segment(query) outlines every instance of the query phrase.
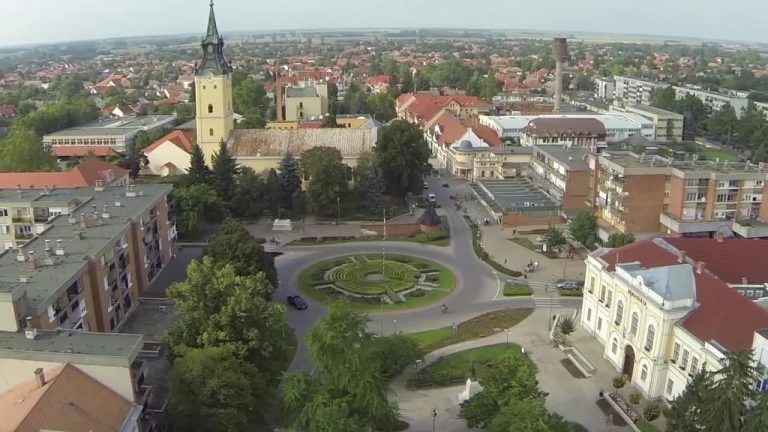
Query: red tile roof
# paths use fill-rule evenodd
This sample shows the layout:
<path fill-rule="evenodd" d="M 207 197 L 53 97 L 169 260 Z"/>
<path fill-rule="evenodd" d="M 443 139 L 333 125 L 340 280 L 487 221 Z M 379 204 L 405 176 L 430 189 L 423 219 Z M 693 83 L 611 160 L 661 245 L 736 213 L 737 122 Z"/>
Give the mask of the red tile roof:
<path fill-rule="evenodd" d="M 755 331 L 768 328 L 768 312 L 730 287 L 716 275 L 716 270 L 733 265 L 737 266 L 739 261 L 745 258 L 743 253 L 736 253 L 729 255 L 707 255 L 713 259 L 711 263 L 705 263 L 705 270 L 701 273 L 694 272 L 696 287 L 696 301 L 699 306 L 684 318 L 681 326 L 703 342 L 716 341 L 732 353 L 751 348 Z M 613 272 L 617 259 L 622 263 L 638 262 L 646 268 L 661 267 L 678 264 L 678 251 L 675 247 L 676 239 L 663 239 L 657 238 L 640 241 L 621 248 L 612 250 L 598 257 L 609 264 L 608 270 Z M 722 245 L 713 239 L 702 239 L 697 251 Z M 768 254 L 764 248 L 761 253 L 761 263 L 768 262 Z M 679 244 L 691 245 L 684 242 Z"/>
<path fill-rule="evenodd" d="M 368 77 L 367 83 L 371 85 L 388 84 L 389 84 L 390 80 L 390 76 L 388 75 L 376 75 L 369 78 Z"/>
<path fill-rule="evenodd" d="M 471 127 L 474 133 L 487 144 L 493 147 L 502 145 L 501 139 L 496 132 L 492 129 L 486 126 L 481 124 L 475 120 L 468 119 L 464 121 L 464 125 Z"/>
<path fill-rule="evenodd" d="M 0 105 L 0 117 L 11 117 L 16 115 L 17 113 L 15 107 L 11 105 Z"/>
<path fill-rule="evenodd" d="M 167 142 L 170 142 L 186 152 L 191 154 L 193 146 L 196 141 L 196 137 L 195 132 L 178 130 L 174 130 L 169 133 L 148 146 L 143 151 L 146 155 Z"/>
<path fill-rule="evenodd" d="M 742 278 L 746 278 L 749 283 L 768 283 L 768 241 L 749 239 L 724 239 L 721 243 L 710 239 L 684 238 L 670 238 L 666 241 L 678 249 L 685 251 L 688 256 L 697 261 L 704 261 L 708 269 L 722 280 L 731 284 L 742 284 Z"/>
<path fill-rule="evenodd" d="M 104 180 L 106 184 L 122 178 L 128 175 L 129 171 L 101 160 L 93 158 L 85 160 L 68 172 L 32 172 L 10 173 L 0 173 L 0 189 L 16 189 L 18 185 L 23 189 L 42 189 L 47 186 L 51 188 L 55 187 L 62 188 L 94 186 L 97 180 Z"/>
<path fill-rule="evenodd" d="M 53 146 L 52 151 L 53 155 L 57 157 L 84 157 L 89 155 L 93 155 L 97 157 L 107 157 L 117 155 L 119 153 L 109 146 Z"/>
<path fill-rule="evenodd" d="M 448 145 L 456 143 L 467 131 L 467 127 L 460 122 L 455 116 L 448 112 L 445 112 L 439 116 L 436 123 L 440 128 L 442 133 L 438 139 L 438 144 L 443 145 Z"/>
<path fill-rule="evenodd" d="M 321 122 L 313 121 L 305 121 L 299 123 L 299 128 L 302 129 L 318 129 L 322 128 L 322 124 Z"/>

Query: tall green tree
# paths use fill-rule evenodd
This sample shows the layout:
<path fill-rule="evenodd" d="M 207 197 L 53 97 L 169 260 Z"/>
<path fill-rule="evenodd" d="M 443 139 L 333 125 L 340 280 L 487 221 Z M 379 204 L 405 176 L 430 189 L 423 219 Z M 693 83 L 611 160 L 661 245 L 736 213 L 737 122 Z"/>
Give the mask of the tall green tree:
<path fill-rule="evenodd" d="M 286 209 L 292 209 L 293 197 L 297 190 L 300 190 L 302 183 L 299 162 L 292 154 L 288 152 L 283 157 L 278 164 L 277 172 L 279 188 L 280 205 Z"/>
<path fill-rule="evenodd" d="M 732 140 L 737 130 L 739 120 L 733 107 L 729 105 L 726 105 L 720 110 L 712 114 L 706 123 L 707 129 L 709 133 L 717 136 L 727 145 L 732 145 Z"/>
<path fill-rule="evenodd" d="M 195 184 L 176 188 L 172 191 L 172 210 L 178 224 L 178 228 L 181 233 L 191 233 L 196 231 L 200 227 L 203 222 L 214 223 L 221 221 L 226 213 L 224 205 L 220 198 L 212 187 L 206 184 Z"/>
<path fill-rule="evenodd" d="M 571 222 L 569 226 L 570 233 L 574 239 L 586 247 L 591 248 L 594 244 L 597 238 L 597 221 L 592 212 L 586 209 L 584 209 L 579 211 L 575 218 Z"/>
<path fill-rule="evenodd" d="M 384 207 L 384 196 L 385 188 L 384 179 L 375 157 L 374 153 L 366 153 L 359 156 L 354 172 L 355 186 L 354 184 L 355 191 L 361 203 L 363 212 L 369 215 L 381 215 Z"/>
<path fill-rule="evenodd" d="M 169 412 L 173 430 L 196 432 L 235 432 L 253 429 L 264 421 L 264 413 L 272 406 L 276 391 L 269 381 L 257 367 L 237 357 L 231 348 L 225 346 L 215 347 L 193 348 L 180 347 L 173 352 L 176 356 L 170 375 Z"/>
<path fill-rule="evenodd" d="M 369 113 L 373 115 L 375 119 L 381 122 L 386 123 L 390 121 L 396 117 L 395 106 L 395 99 L 388 93 L 379 93 L 371 95 L 367 99 L 367 104 L 369 111 Z"/>
<path fill-rule="evenodd" d="M 672 403 L 670 408 L 665 414 L 667 421 L 667 432 L 699 432 L 703 430 L 702 421 L 703 412 L 705 407 L 713 380 L 711 373 L 705 370 L 700 370 L 688 384 L 684 392 Z"/>
<path fill-rule="evenodd" d="M 238 173 L 238 169 L 236 160 L 230 153 L 226 143 L 222 141 L 217 152 L 212 156 L 212 170 L 211 181 L 220 198 L 228 205 L 232 202 L 236 189 L 236 177 Z"/>
<path fill-rule="evenodd" d="M 263 118 L 267 112 L 267 103 L 266 92 L 262 83 L 250 77 L 246 78 L 236 84 L 238 85 L 233 85 L 233 99 L 235 112 L 248 116 L 252 115 Z"/>
<path fill-rule="evenodd" d="M 507 402 L 494 417 L 488 427 L 488 432 L 551 432 L 550 417 L 545 407 L 543 398 L 528 398 L 524 399 L 512 399 Z"/>
<path fill-rule="evenodd" d="M 12 131 L 10 136 L 0 141 L 0 172 L 54 171 L 58 171 L 58 166 L 55 159 L 32 130 L 24 129 Z"/>
<path fill-rule="evenodd" d="M 667 87 L 665 88 L 659 88 L 652 90 L 651 97 L 651 105 L 658 108 L 670 111 L 677 112 L 677 103 L 675 91 L 672 87 Z"/>
<path fill-rule="evenodd" d="M 280 186 L 279 177 L 276 170 L 273 168 L 268 171 L 266 180 L 265 181 L 265 199 L 268 211 L 270 211 L 273 216 L 279 216 L 279 211 L 281 199 L 280 196 Z"/>
<path fill-rule="evenodd" d="M 241 167 L 237 179 L 236 198 L 231 204 L 231 209 L 233 214 L 238 217 L 253 219 L 259 217 L 267 208 L 265 183 L 255 172 L 251 167 Z"/>
<path fill-rule="evenodd" d="M 337 213 L 340 202 L 348 190 L 348 168 L 342 161 L 342 154 L 338 149 L 331 147 L 314 147 L 302 153 L 301 164 L 305 177 L 311 179 L 307 188 L 307 197 L 310 210 L 321 216 L 331 216 Z"/>
<path fill-rule="evenodd" d="M 268 378 L 271 385 L 277 385 L 281 374 L 290 357 L 290 349 L 286 341 L 292 336 L 286 324 L 286 312 L 284 306 L 272 303 L 268 300 L 273 288 L 264 273 L 239 277 L 234 266 L 222 264 L 209 256 L 204 256 L 200 261 L 195 260 L 187 267 L 187 279 L 171 286 L 169 296 L 175 302 L 178 325 L 169 334 L 168 339 L 175 353 L 179 346 L 198 348 L 225 346 L 232 349 L 236 357 L 255 365 Z"/>
<path fill-rule="evenodd" d="M 387 190 L 396 195 L 403 197 L 408 193 L 422 194 L 424 178 L 429 172 L 428 163 L 431 153 L 424 137 L 423 131 L 417 126 L 401 120 L 396 120 L 383 127 L 375 151 L 377 161 L 386 185 Z"/>
<path fill-rule="evenodd" d="M 205 184 L 209 181 L 211 174 L 209 167 L 206 164 L 204 154 L 201 147 L 196 143 L 193 145 L 190 157 L 190 167 L 188 171 L 188 180 L 190 184 Z"/>
<path fill-rule="evenodd" d="M 715 372 L 715 379 L 710 391 L 706 393 L 706 403 L 702 415 L 701 421 L 706 430 L 722 432 L 740 432 L 742 428 L 742 420 L 747 411 L 745 403 L 754 397 L 755 369 L 753 365 L 753 356 L 751 351 L 742 351 L 728 356 L 726 365 L 719 371 Z"/>
<path fill-rule="evenodd" d="M 743 432 L 761 432 L 765 430 L 768 425 L 768 391 L 762 391 L 757 397 L 756 406 L 746 414 L 744 424 Z"/>
<path fill-rule="evenodd" d="M 205 253 L 220 264 L 233 266 L 237 275 L 242 276 L 256 275 L 262 271 L 271 285 L 271 289 L 266 298 L 271 299 L 272 294 L 279 284 L 273 256 L 265 251 L 261 242 L 257 241 L 240 222 L 234 219 L 227 219 L 219 230 L 209 241 Z"/>
<path fill-rule="evenodd" d="M 566 238 L 562 230 L 552 225 L 550 225 L 544 235 L 545 239 L 545 243 L 548 250 L 559 251 L 562 246 L 566 244 Z"/>

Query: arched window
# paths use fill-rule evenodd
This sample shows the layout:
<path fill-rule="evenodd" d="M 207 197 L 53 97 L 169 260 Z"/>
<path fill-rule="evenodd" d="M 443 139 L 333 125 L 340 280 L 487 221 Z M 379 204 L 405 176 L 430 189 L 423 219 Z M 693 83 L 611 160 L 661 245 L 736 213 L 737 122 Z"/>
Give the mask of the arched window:
<path fill-rule="evenodd" d="M 213 106 L 214 105 L 210 104 L 208 106 L 208 113 L 213 113 Z"/>
<path fill-rule="evenodd" d="M 639 316 L 637 312 L 633 312 L 632 314 L 630 326 L 630 337 L 634 338 L 637 334 L 639 325 Z"/>
<path fill-rule="evenodd" d="M 209 135 L 212 136 L 214 135 L 214 131 L 213 128 L 210 128 L 209 131 Z"/>
<path fill-rule="evenodd" d="M 615 337 L 612 342 L 612 349 L 611 347 L 612 354 L 616 355 L 618 348 L 618 341 Z"/>
<path fill-rule="evenodd" d="M 644 347 L 646 351 L 650 351 L 653 347 L 655 336 L 655 328 L 653 324 L 651 324 L 648 326 L 646 338 L 645 347 Z"/>
<path fill-rule="evenodd" d="M 615 322 L 616 326 L 621 325 L 623 318 L 623 309 L 624 305 L 622 300 L 617 301 L 616 310 L 616 315 Z"/>
<path fill-rule="evenodd" d="M 644 383 L 647 379 L 648 373 L 648 368 L 646 364 L 643 364 L 641 368 L 640 380 Z"/>

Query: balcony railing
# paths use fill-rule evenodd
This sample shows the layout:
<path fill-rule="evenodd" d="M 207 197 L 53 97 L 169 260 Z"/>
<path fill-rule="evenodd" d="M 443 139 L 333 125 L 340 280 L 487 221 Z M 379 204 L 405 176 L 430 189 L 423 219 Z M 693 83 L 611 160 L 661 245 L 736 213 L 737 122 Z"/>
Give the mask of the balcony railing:
<path fill-rule="evenodd" d="M 20 233 L 16 232 L 15 234 L 14 232 L 14 238 L 17 240 L 29 240 L 33 238 L 35 234 L 31 233 Z"/>
<path fill-rule="evenodd" d="M 15 216 L 11 218 L 14 223 L 31 223 L 32 221 L 32 217 L 30 216 Z"/>

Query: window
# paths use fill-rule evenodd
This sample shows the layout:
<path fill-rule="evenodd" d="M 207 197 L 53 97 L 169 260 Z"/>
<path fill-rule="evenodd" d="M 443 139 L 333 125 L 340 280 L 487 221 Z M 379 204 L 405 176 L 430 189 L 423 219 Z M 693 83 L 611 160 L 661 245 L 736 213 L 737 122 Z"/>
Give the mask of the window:
<path fill-rule="evenodd" d="M 651 351 L 653 347 L 655 336 L 655 328 L 653 324 L 650 324 L 647 329 L 647 333 L 646 338 L 645 347 L 644 347 L 646 351 Z"/>
<path fill-rule="evenodd" d="M 647 380 L 648 373 L 648 369 L 647 365 L 644 364 L 641 369 L 640 379 L 643 383 L 644 382 Z"/>
<path fill-rule="evenodd" d="M 209 131 L 209 135 L 212 136 L 214 135 L 214 131 L 213 128 L 210 128 Z"/>
<path fill-rule="evenodd" d="M 606 302 L 606 307 L 610 308 L 612 300 L 612 291 L 608 291 L 607 293 Z"/>
<path fill-rule="evenodd" d="M 632 314 L 630 326 L 630 337 L 634 338 L 637 334 L 639 325 L 639 316 L 636 311 L 632 313 Z"/>
<path fill-rule="evenodd" d="M 5 208 L 0 208 L 0 217 L 7 217 L 8 215 L 8 210 Z"/>
<path fill-rule="evenodd" d="M 214 105 L 210 104 L 208 106 L 208 114 L 213 113 L 213 106 Z"/>
<path fill-rule="evenodd" d="M 674 387 L 674 383 L 672 379 L 668 379 L 666 387 L 666 391 L 667 395 L 671 395 Z"/>
<path fill-rule="evenodd" d="M 587 313 L 587 318 L 586 318 L 589 323 L 591 320 L 591 316 L 592 312 L 591 308 L 588 308 Z"/>
<path fill-rule="evenodd" d="M 689 371 L 690 374 L 696 374 L 698 371 L 698 363 L 699 361 L 697 357 L 696 356 L 692 356 L 691 361 L 691 367 Z"/>
<path fill-rule="evenodd" d="M 677 362 L 679 358 L 681 347 L 679 343 L 675 342 L 672 355 L 672 362 Z"/>
<path fill-rule="evenodd" d="M 623 318 L 623 309 L 624 305 L 622 300 L 618 300 L 617 305 L 615 322 L 616 326 L 621 325 Z"/>
<path fill-rule="evenodd" d="M 601 331 L 602 326 L 602 322 L 603 322 L 602 318 L 598 318 L 597 323 L 597 331 Z"/>
<path fill-rule="evenodd" d="M 10 234 L 10 226 L 8 225 L 0 225 L 0 234 Z"/>
<path fill-rule="evenodd" d="M 303 109 L 303 102 L 300 102 L 299 104 L 299 108 L 302 109 Z"/>
<path fill-rule="evenodd" d="M 618 348 L 618 340 L 615 338 L 614 337 L 612 344 L 612 349 L 611 347 L 612 354 L 616 355 Z"/>
<path fill-rule="evenodd" d="M 606 294 L 607 288 L 606 290 L 606 286 L 602 285 L 601 288 L 599 300 L 601 303 L 605 301 Z"/>
<path fill-rule="evenodd" d="M 686 370 L 688 363 L 690 353 L 687 349 L 683 351 L 682 359 L 680 363 L 680 369 L 682 370 Z"/>

